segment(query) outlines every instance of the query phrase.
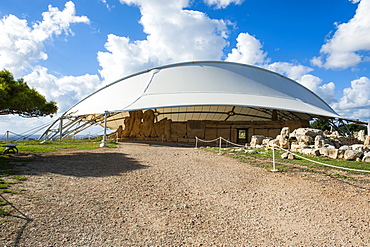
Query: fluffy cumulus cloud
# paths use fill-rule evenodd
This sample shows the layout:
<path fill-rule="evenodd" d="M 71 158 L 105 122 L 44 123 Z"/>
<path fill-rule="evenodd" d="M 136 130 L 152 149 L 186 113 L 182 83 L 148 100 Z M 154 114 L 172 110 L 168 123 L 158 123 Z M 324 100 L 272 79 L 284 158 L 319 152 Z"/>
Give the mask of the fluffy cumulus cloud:
<path fill-rule="evenodd" d="M 243 0 L 204 0 L 205 3 L 211 6 L 217 6 L 215 7 L 219 9 L 221 8 L 225 8 L 229 5 L 233 3 L 233 4 L 237 4 L 238 5 L 245 1 Z"/>
<path fill-rule="evenodd" d="M 333 106 L 339 112 L 341 112 L 353 118 L 370 118 L 370 94 L 368 93 L 370 90 L 370 79 L 366 77 L 362 77 L 351 82 L 351 87 L 343 89 L 343 96 L 338 103 Z"/>
<path fill-rule="evenodd" d="M 23 72 L 32 67 L 35 62 L 47 59 L 47 55 L 44 51 L 44 42 L 54 35 L 59 35 L 63 33 L 69 34 L 73 34 L 70 28 L 71 23 L 89 23 L 89 19 L 84 16 L 76 16 L 74 2 L 67 2 L 65 5 L 65 9 L 61 11 L 57 8 L 50 6 L 49 7 L 48 11 L 43 13 L 43 21 L 35 23 L 31 28 L 25 20 L 20 19 L 13 15 L 3 17 L 0 21 L 0 35 L 1 39 L 0 46 L 0 67 L 1 69 L 5 68 L 12 72 L 17 77 L 21 76 Z"/>
<path fill-rule="evenodd" d="M 131 40 L 127 37 L 121 37 L 113 34 L 109 35 L 105 47 L 107 51 L 98 52 L 98 60 L 102 68 L 100 72 L 103 78 L 108 82 L 110 82 L 132 73 L 155 66 L 177 62 L 197 60 L 220 60 L 223 55 L 222 49 L 228 44 L 226 40 L 228 33 L 228 22 L 222 20 L 212 19 L 202 12 L 184 9 L 189 4 L 188 0 L 175 1 L 157 0 L 120 0 L 124 4 L 137 5 L 140 9 L 142 17 L 140 21 L 147 36 L 145 40 Z"/>
<path fill-rule="evenodd" d="M 54 36 L 57 36 L 62 34 L 73 35 L 71 28 L 71 23 L 89 23 L 89 19 L 84 16 L 76 16 L 75 5 L 70 1 L 65 4 L 65 8 L 61 10 L 50 5 L 47 12 L 42 13 L 42 21 L 36 22 L 30 27 L 26 20 L 20 19 L 13 15 L 5 16 L 0 22 L 0 35 L 3 39 L 0 43 L 0 69 L 4 68 L 12 72 L 15 78 L 23 77 L 31 87 L 35 88 L 49 100 L 56 101 L 59 107 L 59 112 L 63 111 L 94 90 L 102 83 L 97 75 L 69 76 L 65 76 L 57 77 L 48 73 L 48 69 L 37 65 L 37 61 L 47 59 L 47 55 L 44 51 L 44 44 Z M 29 71 L 33 71 L 29 74 L 25 74 Z"/>
<path fill-rule="evenodd" d="M 237 47 L 232 49 L 232 52 L 227 55 L 226 61 L 230 61 L 248 64 L 262 64 L 266 62 L 266 57 L 267 53 L 262 50 L 262 45 L 260 41 L 253 36 L 247 33 L 240 33 L 237 38 Z"/>
<path fill-rule="evenodd" d="M 87 74 L 82 76 L 67 76 L 57 77 L 48 73 L 47 68 L 37 66 L 33 71 L 33 72 L 25 76 L 24 78 L 29 84 L 38 89 L 41 94 L 46 95 L 48 99 L 58 102 L 59 112 L 63 112 L 80 100 L 97 89 L 100 84 L 100 78 L 96 75 L 91 75 Z"/>
<path fill-rule="evenodd" d="M 335 69 L 345 69 L 349 67 L 355 66 L 361 62 L 369 60 L 368 52 L 370 49 L 370 6 L 370 0 L 352 0 L 353 3 L 358 3 L 358 7 L 355 15 L 349 22 L 338 25 L 336 31 L 331 39 L 330 39 L 322 46 L 320 51 L 321 55 L 312 59 L 312 63 L 320 67 Z"/>

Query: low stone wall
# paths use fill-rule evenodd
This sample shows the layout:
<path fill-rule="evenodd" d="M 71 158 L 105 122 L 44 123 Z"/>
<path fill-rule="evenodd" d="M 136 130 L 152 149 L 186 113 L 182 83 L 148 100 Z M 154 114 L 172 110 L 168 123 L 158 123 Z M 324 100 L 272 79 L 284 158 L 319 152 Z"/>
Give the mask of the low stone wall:
<path fill-rule="evenodd" d="M 250 144 L 251 147 L 270 147 L 274 145 L 280 146 L 281 148 L 288 149 L 291 151 L 314 156 L 323 156 L 334 159 L 355 160 L 357 161 L 370 162 L 370 137 L 365 135 L 364 131 L 357 132 L 352 136 L 342 136 L 337 132 L 322 131 L 320 130 L 308 128 L 298 128 L 291 132 L 290 131 L 289 127 L 284 127 L 279 134 L 274 139 L 260 135 L 252 136 Z M 285 154 L 283 158 L 288 158 L 289 156 Z"/>
<path fill-rule="evenodd" d="M 253 135 L 275 136 L 279 134 L 282 127 L 287 126 L 291 129 L 295 129 L 308 126 L 308 121 L 301 120 L 291 121 L 271 121 L 249 122 L 215 121 L 199 121 L 191 120 L 184 122 L 175 122 L 170 119 L 165 118 L 157 122 L 155 120 L 155 114 L 153 110 L 147 110 L 145 111 L 135 111 L 129 112 L 129 116 L 124 119 L 122 124 L 117 131 L 109 135 L 108 139 L 120 140 L 129 139 L 155 141 L 186 142 L 195 142 L 195 137 L 207 140 L 211 140 L 220 137 L 220 136 L 233 142 L 244 141 L 243 144 L 250 141 Z M 238 130 L 242 130 L 241 129 L 246 131 L 246 137 L 243 141 L 238 138 Z"/>

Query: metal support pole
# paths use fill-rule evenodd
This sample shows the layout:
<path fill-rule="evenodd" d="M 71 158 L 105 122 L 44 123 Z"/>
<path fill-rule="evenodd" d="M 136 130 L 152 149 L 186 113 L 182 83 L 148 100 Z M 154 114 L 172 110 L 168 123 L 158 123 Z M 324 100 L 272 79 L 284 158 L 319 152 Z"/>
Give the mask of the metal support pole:
<path fill-rule="evenodd" d="M 6 143 L 8 143 L 9 137 L 9 132 L 11 131 L 6 131 Z"/>
<path fill-rule="evenodd" d="M 59 139 L 61 142 L 63 135 L 63 119 L 64 118 L 60 117 L 60 123 L 59 130 L 60 134 Z"/>
<path fill-rule="evenodd" d="M 269 170 L 275 172 L 279 170 L 276 169 L 275 158 L 275 154 L 274 143 L 272 146 L 273 163 L 273 169 Z"/>
<path fill-rule="evenodd" d="M 219 141 L 219 153 L 218 153 L 220 156 L 221 152 L 222 144 L 221 140 L 222 140 L 220 136 Z"/>
<path fill-rule="evenodd" d="M 198 147 L 198 137 L 195 137 L 196 141 L 195 146 L 196 150 Z"/>
<path fill-rule="evenodd" d="M 105 111 L 104 118 L 104 132 L 102 142 L 101 141 L 100 147 L 104 147 L 108 146 L 106 144 L 106 137 L 107 121 L 107 117 L 108 113 L 106 112 Z"/>

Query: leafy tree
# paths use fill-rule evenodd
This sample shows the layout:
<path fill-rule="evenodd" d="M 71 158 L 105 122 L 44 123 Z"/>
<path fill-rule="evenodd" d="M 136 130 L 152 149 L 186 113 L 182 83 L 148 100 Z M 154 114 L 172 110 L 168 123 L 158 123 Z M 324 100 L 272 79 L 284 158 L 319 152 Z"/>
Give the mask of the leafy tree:
<path fill-rule="evenodd" d="M 311 127 L 317 129 L 324 130 L 322 131 L 329 130 L 330 130 L 330 125 L 328 121 L 324 119 L 318 119 L 316 120 L 311 123 Z"/>
<path fill-rule="evenodd" d="M 10 72 L 6 70 L 2 70 L 0 73 L 0 115 L 8 115 L 10 114 L 19 115 L 23 117 L 34 117 L 45 116 L 53 114 L 57 112 L 58 108 L 55 102 L 51 101 L 47 102 L 44 96 L 38 93 L 36 90 L 29 87 L 26 82 L 24 82 L 23 78 L 16 80 L 15 81 L 13 76 Z"/>
<path fill-rule="evenodd" d="M 348 128 L 349 131 L 353 132 L 357 132 L 361 130 L 365 130 L 365 133 L 367 133 L 367 127 L 356 124 L 347 124 L 346 126 L 348 127 L 346 128 L 345 126 L 339 126 L 339 130 L 340 129 L 344 131 L 347 131 L 347 128 Z"/>

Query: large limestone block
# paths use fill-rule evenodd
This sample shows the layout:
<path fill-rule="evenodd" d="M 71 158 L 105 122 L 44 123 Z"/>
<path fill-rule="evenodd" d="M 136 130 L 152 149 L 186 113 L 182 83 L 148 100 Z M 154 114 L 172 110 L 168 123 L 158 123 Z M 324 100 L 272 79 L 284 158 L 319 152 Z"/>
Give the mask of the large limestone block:
<path fill-rule="evenodd" d="M 172 137 L 177 138 L 186 138 L 187 134 L 186 132 L 187 128 L 186 123 L 174 122 L 172 122 L 171 127 L 171 139 Z"/>
<path fill-rule="evenodd" d="M 357 139 L 362 142 L 364 142 L 366 138 L 365 131 L 366 130 L 360 130 L 357 135 Z"/>
<path fill-rule="evenodd" d="M 328 157 L 332 159 L 337 159 L 340 151 L 339 149 L 328 149 Z"/>
<path fill-rule="evenodd" d="M 286 136 L 278 135 L 276 138 L 278 142 L 278 145 L 283 148 L 285 149 L 289 149 L 290 147 L 289 136 Z"/>
<path fill-rule="evenodd" d="M 329 156 L 329 149 L 325 147 L 323 147 L 319 149 L 320 155 L 327 157 Z"/>
<path fill-rule="evenodd" d="M 296 136 L 297 140 L 297 141 L 299 144 L 310 145 L 313 143 L 313 138 L 311 136 L 303 135 L 298 135 Z"/>
<path fill-rule="evenodd" d="M 258 145 L 261 145 L 263 141 L 265 138 L 265 136 L 257 135 L 253 135 L 251 138 L 250 146 L 255 147 Z"/>
<path fill-rule="evenodd" d="M 346 160 L 354 160 L 361 157 L 363 154 L 363 152 L 362 151 L 354 150 L 346 150 L 344 153 L 344 157 L 342 157 Z"/>
<path fill-rule="evenodd" d="M 324 140 L 323 136 L 321 135 L 317 135 L 315 138 L 314 142 L 315 148 L 319 148 L 323 147 L 325 143 Z"/>
<path fill-rule="evenodd" d="M 189 120 L 187 123 L 187 135 L 189 139 L 193 139 L 196 137 L 201 138 L 199 139 L 204 139 L 205 133 L 205 123 L 206 122 L 202 121 Z"/>
<path fill-rule="evenodd" d="M 369 144 L 370 146 L 370 136 L 366 136 L 364 143 L 364 145 L 368 146 Z"/>
<path fill-rule="evenodd" d="M 154 112 L 153 110 L 146 110 L 143 115 L 142 129 L 141 133 L 142 133 L 144 137 L 153 137 L 157 134 L 156 133 L 154 125 L 154 121 L 155 117 Z"/>
<path fill-rule="evenodd" d="M 288 127 L 283 127 L 280 133 L 281 136 L 283 137 L 287 137 L 288 138 L 290 132 L 290 128 Z"/>
<path fill-rule="evenodd" d="M 370 162 L 370 153 L 366 153 L 363 158 L 362 161 L 365 162 Z"/>
<path fill-rule="evenodd" d="M 323 135 L 323 131 L 321 130 L 309 128 L 299 128 L 295 130 L 294 130 L 291 135 L 296 136 L 312 136 L 310 137 L 314 138 L 318 135 Z"/>

